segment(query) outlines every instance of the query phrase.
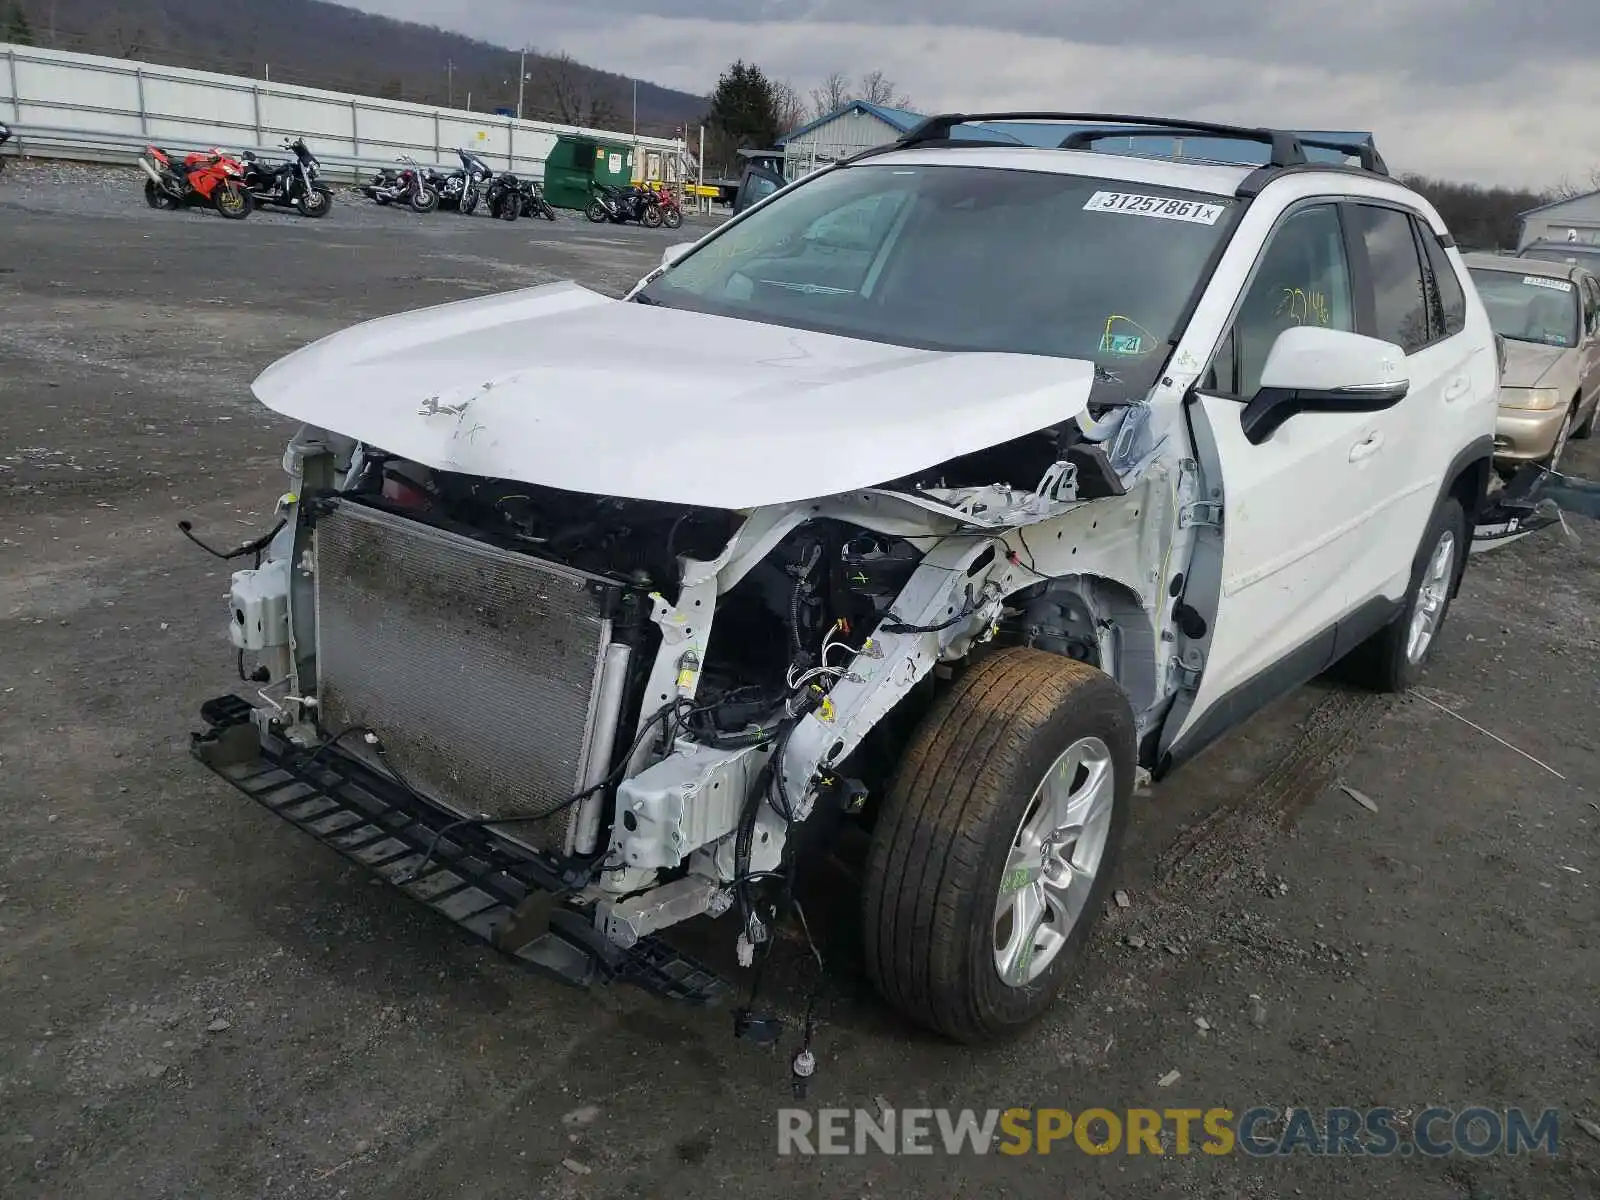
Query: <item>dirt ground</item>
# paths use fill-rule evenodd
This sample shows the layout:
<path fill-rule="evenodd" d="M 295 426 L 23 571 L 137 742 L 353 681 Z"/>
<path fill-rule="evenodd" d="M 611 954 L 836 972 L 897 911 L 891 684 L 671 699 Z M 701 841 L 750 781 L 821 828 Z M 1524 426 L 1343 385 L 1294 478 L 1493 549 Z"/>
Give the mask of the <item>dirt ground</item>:
<path fill-rule="evenodd" d="M 177 520 L 230 545 L 259 531 L 282 484 L 278 458 L 290 429 L 251 400 L 248 381 L 278 355 L 353 321 L 418 305 L 567 277 L 616 293 L 656 263 L 671 234 L 560 223 L 413 216 L 346 201 L 320 223 L 267 213 L 240 223 L 146 211 L 131 174 L 34 167 L 0 175 L 0 922 L 0 1196 L 107 1200 L 175 1198 L 816 1196 L 1514 1198 L 1600 1195 L 1600 1143 L 1573 1120 L 1600 1121 L 1600 900 L 1599 525 L 1576 529 L 1578 545 L 1547 533 L 1474 561 L 1424 692 L 1548 765 L 1550 771 L 1418 698 L 1382 699 L 1321 682 L 1279 704 L 1141 799 L 1123 876 L 1129 907 L 1110 909 L 1068 997 L 1038 1030 L 1004 1049 L 961 1050 L 910 1032 L 874 1000 L 857 970 L 848 904 L 814 922 L 828 963 L 811 1106 L 1350 1107 L 1560 1108 L 1566 1115 L 1557 1156 L 1373 1159 L 1140 1156 L 778 1158 L 775 1111 L 792 1101 L 787 1056 L 732 1039 L 729 1011 L 678 1009 L 626 988 L 583 994 L 522 971 L 297 833 L 195 765 L 185 750 L 199 702 L 234 685 L 224 625 L 228 569 L 179 537 Z M 1570 469 L 1600 476 L 1598 441 L 1573 444 Z M 1373 798 L 1374 813 L 1335 788 L 1340 780 Z M 779 985 L 806 980 L 799 958 Z"/>

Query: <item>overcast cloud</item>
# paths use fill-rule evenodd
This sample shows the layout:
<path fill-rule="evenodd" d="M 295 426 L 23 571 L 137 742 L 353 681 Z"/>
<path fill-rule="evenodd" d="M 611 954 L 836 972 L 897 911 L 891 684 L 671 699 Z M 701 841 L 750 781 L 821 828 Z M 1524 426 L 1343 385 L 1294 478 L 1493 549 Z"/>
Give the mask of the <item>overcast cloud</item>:
<path fill-rule="evenodd" d="M 884 70 L 921 110 L 1043 108 L 1128 111 L 1307 128 L 1370 129 L 1393 167 L 1475 181 L 1544 187 L 1564 178 L 1585 184 L 1600 161 L 1600 17 L 1596 0 L 1125 0 L 1114 3 L 1056 0 L 740 0 L 349 0 L 363 10 L 432 24 L 502 43 L 570 53 L 584 62 L 693 92 L 708 93 L 721 69 L 740 56 L 807 93 L 826 73 Z"/>

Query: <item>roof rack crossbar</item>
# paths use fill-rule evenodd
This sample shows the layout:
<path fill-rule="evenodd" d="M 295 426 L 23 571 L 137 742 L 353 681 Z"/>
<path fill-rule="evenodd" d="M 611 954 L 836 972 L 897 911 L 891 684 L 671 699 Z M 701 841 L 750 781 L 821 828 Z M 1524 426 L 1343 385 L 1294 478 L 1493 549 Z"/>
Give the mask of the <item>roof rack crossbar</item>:
<path fill-rule="evenodd" d="M 1257 142 L 1269 148 L 1269 166 L 1275 169 L 1308 166 L 1305 147 L 1337 151 L 1358 159 L 1363 170 L 1387 176 L 1387 166 L 1373 144 L 1304 137 L 1286 130 L 1240 126 L 1182 119 L 1117 114 L 1046 111 L 1009 111 L 979 113 L 947 113 L 929 117 L 894 141 L 852 157 L 851 161 L 875 154 L 938 142 L 949 142 L 956 126 L 980 123 L 1055 121 L 1115 126 L 1111 128 L 1072 131 L 1059 145 L 1064 149 L 1086 149 L 1102 139 L 1168 133 Z"/>

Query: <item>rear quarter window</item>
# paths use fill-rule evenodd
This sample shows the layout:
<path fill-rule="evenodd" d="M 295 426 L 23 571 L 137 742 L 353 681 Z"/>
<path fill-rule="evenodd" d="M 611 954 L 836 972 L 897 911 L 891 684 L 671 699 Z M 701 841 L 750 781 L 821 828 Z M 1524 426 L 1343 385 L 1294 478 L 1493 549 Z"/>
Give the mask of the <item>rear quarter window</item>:
<path fill-rule="evenodd" d="M 1440 316 L 1442 337 L 1452 336 L 1464 330 L 1466 315 L 1466 298 L 1464 288 L 1446 251 L 1433 231 L 1423 226 L 1421 233 Z"/>

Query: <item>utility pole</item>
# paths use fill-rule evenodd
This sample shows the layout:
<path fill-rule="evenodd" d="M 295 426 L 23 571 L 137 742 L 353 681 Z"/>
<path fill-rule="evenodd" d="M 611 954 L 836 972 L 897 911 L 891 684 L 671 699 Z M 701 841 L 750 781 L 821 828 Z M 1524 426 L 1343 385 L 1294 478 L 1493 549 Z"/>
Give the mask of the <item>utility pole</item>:
<path fill-rule="evenodd" d="M 516 113 L 518 121 L 523 118 L 524 84 L 527 76 L 526 71 L 526 48 L 524 47 L 519 55 L 519 76 Z"/>
<path fill-rule="evenodd" d="M 447 60 L 447 106 L 453 108 L 453 60 Z"/>

